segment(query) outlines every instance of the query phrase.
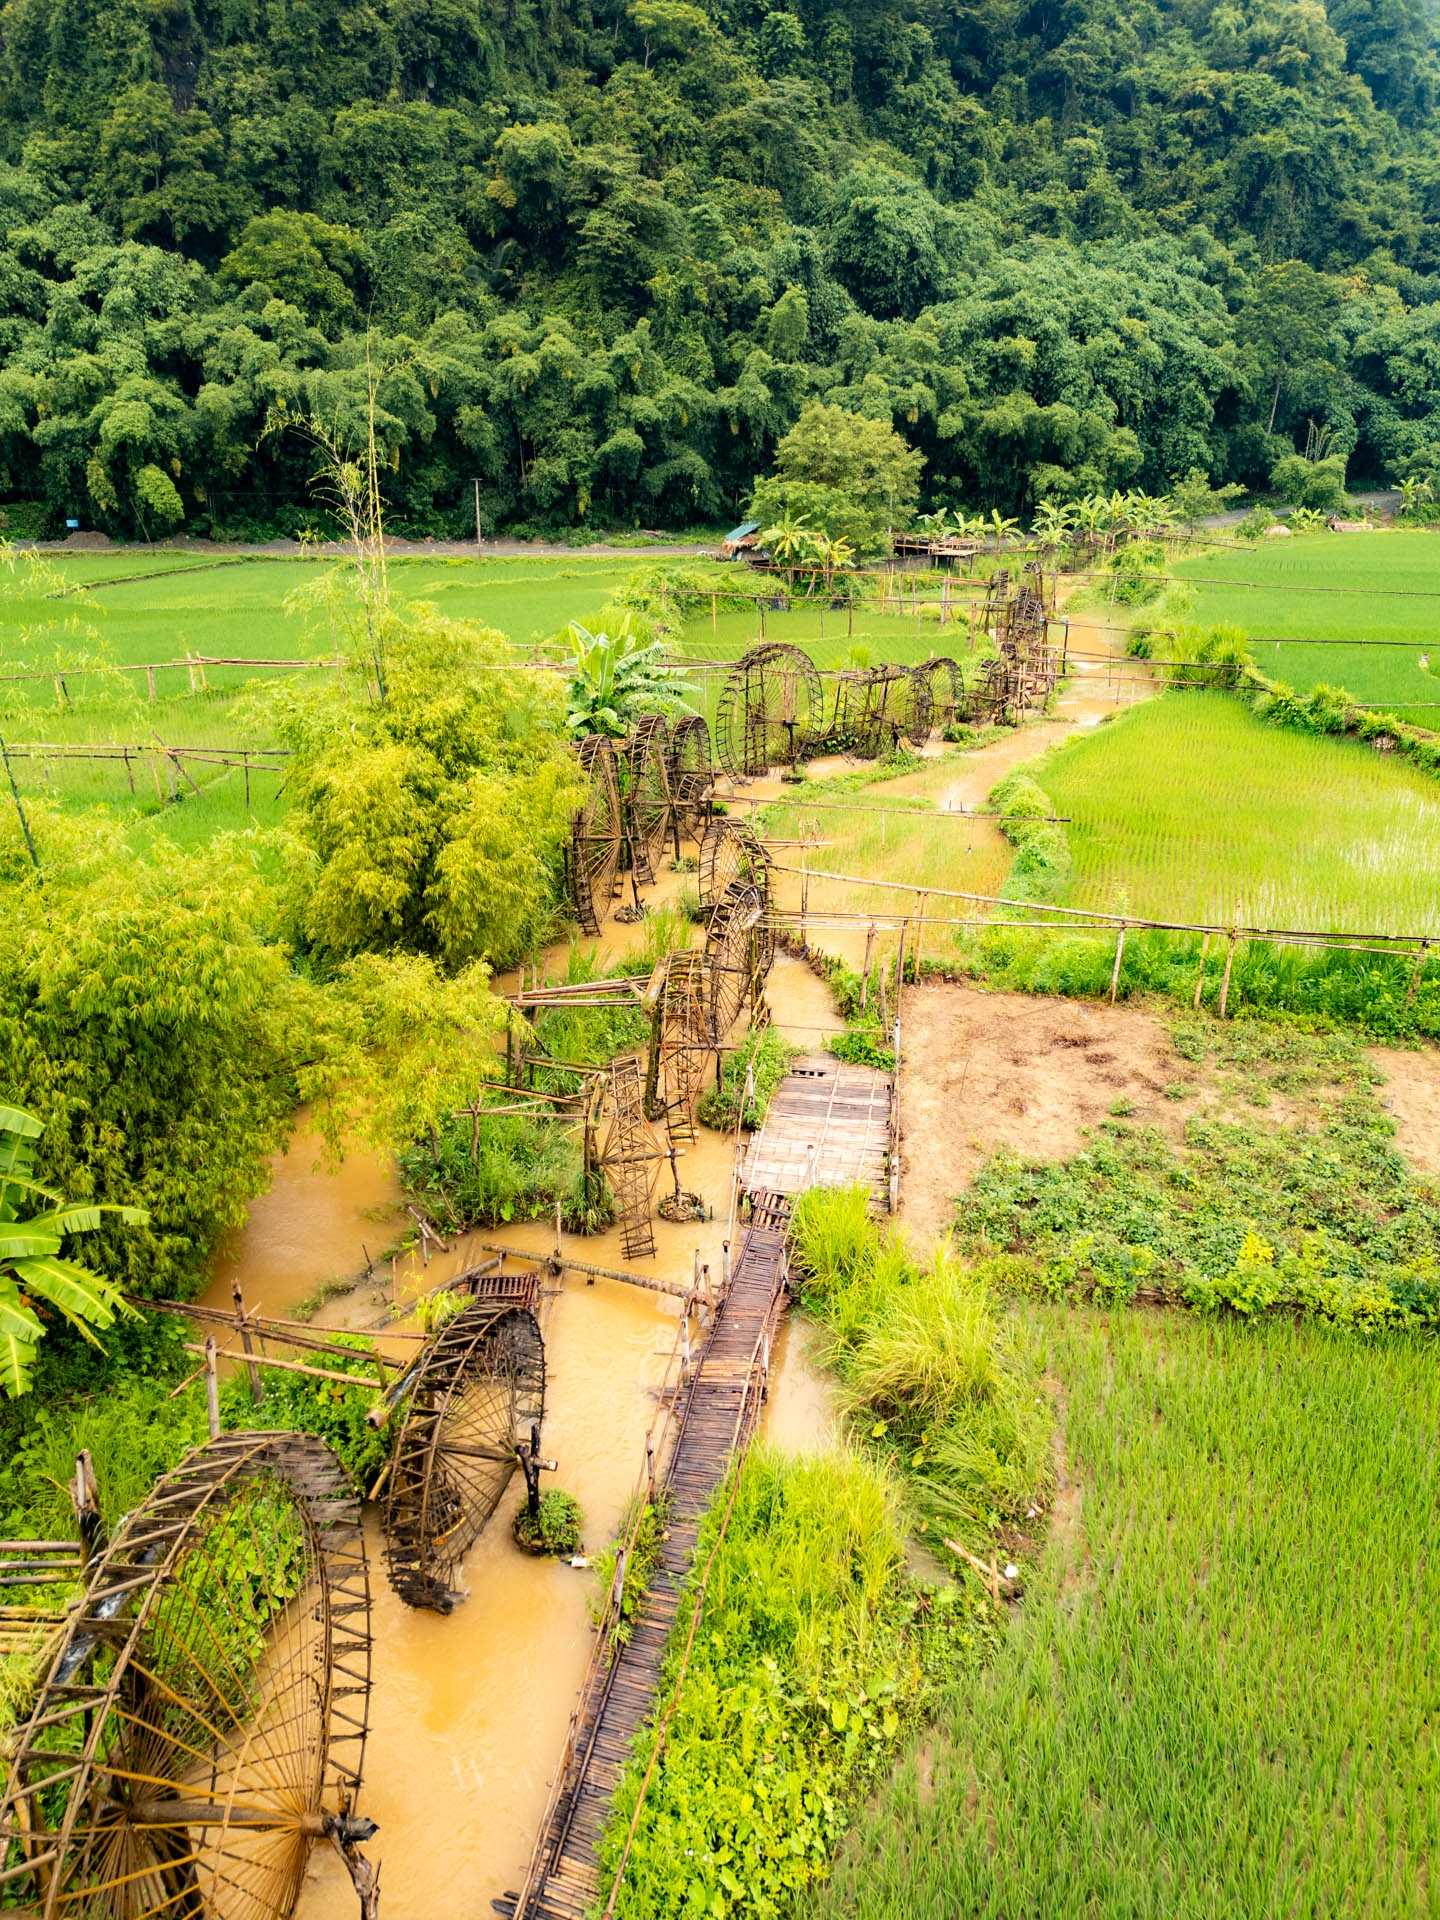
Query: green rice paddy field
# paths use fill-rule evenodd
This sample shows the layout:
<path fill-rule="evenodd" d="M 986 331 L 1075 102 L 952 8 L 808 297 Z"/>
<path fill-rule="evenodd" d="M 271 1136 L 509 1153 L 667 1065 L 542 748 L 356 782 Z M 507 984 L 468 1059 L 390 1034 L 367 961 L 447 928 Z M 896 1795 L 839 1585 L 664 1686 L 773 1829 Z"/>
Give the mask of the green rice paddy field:
<path fill-rule="evenodd" d="M 1440 782 L 1356 743 L 1307 735 L 1264 723 L 1224 693 L 1172 693 L 1128 711 L 1060 749 L 1034 771 L 1059 814 L 1065 815 L 1073 868 L 1064 903 L 1153 918 L 1311 930 L 1432 934 L 1440 930 Z"/>
<path fill-rule="evenodd" d="M 1251 636 L 1256 662 L 1267 675 L 1303 689 L 1322 683 L 1344 687 L 1362 701 L 1432 728 L 1440 726 L 1440 677 L 1424 669 L 1423 659 L 1440 666 L 1440 531 L 1418 530 L 1342 535 L 1319 533 L 1198 554 L 1178 562 L 1175 573 L 1192 584 L 1193 605 L 1186 617 L 1204 624 L 1234 624 Z"/>
<path fill-rule="evenodd" d="M 1313 1326 L 1200 1322 L 1166 1314 L 1053 1312 L 1040 1316 L 1048 1367 L 1061 1403 L 1065 1475 L 1041 1561 L 988 1667 L 955 1694 L 920 1754 L 866 1810 L 829 1890 L 809 1908 L 813 1920 L 1110 1920 L 1418 1920 L 1435 1914 L 1434 1861 L 1440 1841 L 1440 1757 L 1435 1678 L 1440 1657 L 1440 1375 L 1431 1344 L 1353 1340 Z"/>

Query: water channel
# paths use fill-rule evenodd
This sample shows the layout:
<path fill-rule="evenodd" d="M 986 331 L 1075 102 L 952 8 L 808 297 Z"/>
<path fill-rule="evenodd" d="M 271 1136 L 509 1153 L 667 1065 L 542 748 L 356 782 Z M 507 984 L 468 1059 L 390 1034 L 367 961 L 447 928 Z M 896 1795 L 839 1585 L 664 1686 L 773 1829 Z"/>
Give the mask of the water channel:
<path fill-rule="evenodd" d="M 374 1645 L 370 1732 L 362 1810 L 381 1825 L 369 1851 L 381 1862 L 386 1907 L 406 1915 L 485 1914 L 493 1896 L 520 1883 L 590 1652 L 593 1572 L 521 1554 L 510 1538 L 510 1520 L 524 1490 L 517 1475 L 504 1504 L 467 1558 L 468 1599 L 447 1617 L 407 1608 L 385 1581 L 377 1515 L 370 1516 Z M 270 1187 L 218 1254 L 206 1303 L 229 1310 L 236 1283 L 248 1308 L 284 1317 L 319 1288 L 373 1268 L 368 1278 L 327 1298 L 313 1316 L 316 1326 L 372 1327 L 429 1288 L 485 1258 L 479 1242 L 547 1255 L 555 1246 L 554 1228 L 537 1221 L 462 1237 L 423 1266 L 417 1254 L 378 1259 L 406 1225 L 396 1171 L 388 1160 L 359 1145 L 337 1166 L 324 1163 L 318 1134 L 301 1113 L 288 1152 L 276 1156 Z M 585 1549 L 592 1554 L 613 1534 L 643 1468 L 644 1442 L 676 1333 L 680 1304 L 675 1297 L 571 1273 L 548 1285 L 542 1309 L 548 1372 L 544 1451 L 559 1464 L 553 1481 L 575 1495 L 585 1513 Z M 655 1259 L 625 1263 L 617 1234 L 562 1237 L 561 1254 L 603 1267 L 634 1265 L 656 1277 L 686 1283 L 698 1257 L 719 1280 L 731 1206 L 733 1139 L 704 1130 L 679 1161 L 682 1184 L 704 1196 L 713 1216 L 702 1223 L 656 1224 Z M 787 1449 L 823 1445 L 836 1427 L 826 1385 L 809 1356 L 807 1329 L 794 1322 L 777 1341 L 763 1431 Z M 802 962 L 781 954 L 766 986 L 773 1017 L 800 1048 L 818 1048 L 837 1022 L 827 989 Z M 356 1897 L 337 1859 L 317 1848 L 299 1909 L 300 1920 L 353 1920 Z M 611 955 L 639 944 L 644 926 L 606 928 Z M 563 977 L 566 949 L 543 956 L 550 977 Z"/>

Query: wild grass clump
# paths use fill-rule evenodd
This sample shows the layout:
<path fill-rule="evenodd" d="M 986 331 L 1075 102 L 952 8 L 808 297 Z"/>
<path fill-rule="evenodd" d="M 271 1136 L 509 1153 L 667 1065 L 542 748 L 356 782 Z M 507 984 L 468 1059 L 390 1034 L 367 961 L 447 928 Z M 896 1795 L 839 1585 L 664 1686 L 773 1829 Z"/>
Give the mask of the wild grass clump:
<path fill-rule="evenodd" d="M 792 1254 L 803 1301 L 825 1329 L 825 1356 L 840 1377 L 852 1422 L 903 1469 L 924 1525 L 978 1542 L 1021 1519 L 1046 1490 L 1051 1416 L 1035 1357 L 1020 1324 L 1000 1308 L 988 1273 L 943 1246 L 926 1264 L 916 1262 L 897 1233 L 881 1231 L 869 1214 L 866 1191 L 813 1189 L 798 1200 L 792 1224 Z"/>
<path fill-rule="evenodd" d="M 760 1447 L 740 1467 L 723 1539 L 719 1537 L 730 1489 L 723 1487 L 703 1523 L 694 1566 L 710 1570 L 703 1612 L 683 1678 L 679 1677 L 683 1634 L 672 1642 L 660 1697 L 679 1681 L 661 1762 L 650 1779 L 615 1912 L 625 1920 L 675 1920 L 732 1914 L 777 1917 L 805 1911 L 857 1804 L 890 1770 L 904 1732 L 932 1705 L 942 1685 L 967 1672 L 990 1633 L 952 1591 L 927 1595 L 906 1574 L 900 1510 L 892 1484 L 877 1466 L 849 1453 L 797 1458 Z M 640 1734 L 601 1845 L 601 1886 L 607 1891 L 620 1859 L 654 1738 L 653 1725 Z"/>
<path fill-rule="evenodd" d="M 733 1129 L 739 1116 L 744 1127 L 753 1130 L 762 1124 L 772 1097 L 789 1071 L 797 1050 L 790 1045 L 776 1027 L 770 1026 L 750 1032 L 743 1043 L 725 1061 L 718 1084 L 701 1096 L 697 1116 L 704 1125 L 722 1131 Z M 748 1074 L 753 1065 L 754 1075 L 752 1094 L 739 1114 Z"/>
<path fill-rule="evenodd" d="M 586 1189 L 581 1148 L 573 1134 L 550 1122 L 519 1114 L 482 1117 L 473 1137 L 469 1117 L 448 1120 L 438 1131 L 438 1151 L 429 1143 L 414 1146 L 399 1157 L 405 1192 L 428 1213 L 442 1232 L 553 1217 L 556 1202 L 561 1203 L 563 1223 L 573 1231 L 588 1232 L 601 1229 L 611 1216 L 607 1194 Z"/>

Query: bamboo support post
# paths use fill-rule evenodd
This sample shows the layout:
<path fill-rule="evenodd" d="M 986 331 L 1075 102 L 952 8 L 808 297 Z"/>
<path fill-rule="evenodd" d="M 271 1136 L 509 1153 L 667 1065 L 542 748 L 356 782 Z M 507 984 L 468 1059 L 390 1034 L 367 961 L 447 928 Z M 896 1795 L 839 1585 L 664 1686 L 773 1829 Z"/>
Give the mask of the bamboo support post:
<path fill-rule="evenodd" d="M 1233 930 L 1229 936 L 1229 940 L 1218 1005 L 1218 1013 L 1221 1018 L 1227 1017 L 1228 999 L 1238 936 Z"/>
<path fill-rule="evenodd" d="M 247 1356 L 247 1370 L 252 1401 L 257 1404 L 264 1398 L 264 1389 L 259 1370 L 253 1359 L 253 1345 L 250 1330 L 246 1320 L 242 1290 L 237 1279 L 232 1285 L 232 1298 L 234 1306 L 234 1325 L 244 1352 Z"/>
<path fill-rule="evenodd" d="M 1109 993 L 1110 1004 L 1114 1005 L 1117 1000 L 1127 928 L 1122 924 L 1118 932 Z"/>
<path fill-rule="evenodd" d="M 1211 936 L 1208 932 L 1203 936 L 1199 965 L 1192 1003 L 1193 1009 L 1198 1010 L 1200 1006 L 1204 987 Z"/>
<path fill-rule="evenodd" d="M 860 1005 L 862 1011 L 867 1007 L 869 984 L 876 929 L 872 920 L 867 929 L 862 974 Z"/>
<path fill-rule="evenodd" d="M 220 1417 L 218 1387 L 217 1348 L 213 1336 L 207 1336 L 202 1348 L 196 1349 L 192 1343 L 186 1343 L 190 1350 L 203 1352 L 206 1381 L 207 1411 L 209 1435 L 212 1440 L 218 1439 L 220 1431 Z"/>
<path fill-rule="evenodd" d="M 305 1363 L 266 1356 L 263 1362 L 265 1366 L 296 1373 L 353 1388 L 365 1388 L 369 1384 L 364 1375 L 342 1373 L 335 1369 L 315 1367 Z M 211 1353 L 217 1359 L 244 1359 L 243 1350 L 216 1349 L 213 1336 L 208 1336 L 203 1349 L 196 1343 L 186 1342 L 186 1351 L 207 1352 L 207 1369 Z M 361 1359 L 371 1357 L 357 1354 Z"/>

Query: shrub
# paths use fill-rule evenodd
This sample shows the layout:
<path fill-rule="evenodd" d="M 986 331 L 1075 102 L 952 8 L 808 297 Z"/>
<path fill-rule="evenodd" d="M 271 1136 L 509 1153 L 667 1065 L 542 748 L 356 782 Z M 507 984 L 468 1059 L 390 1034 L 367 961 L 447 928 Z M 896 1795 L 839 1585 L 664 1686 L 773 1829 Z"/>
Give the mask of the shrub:
<path fill-rule="evenodd" d="M 522 1504 L 515 1516 L 512 1529 L 517 1543 L 530 1552 L 557 1557 L 570 1557 L 580 1551 L 583 1535 L 583 1516 L 579 1503 L 573 1496 L 559 1489 L 551 1488 L 541 1494 L 537 1511 L 532 1515 L 528 1503 Z"/>
<path fill-rule="evenodd" d="M 749 1069 L 754 1068 L 754 1090 L 739 1119 L 746 1128 L 755 1129 L 762 1123 L 771 1099 L 788 1072 L 796 1052 L 774 1026 L 751 1031 L 740 1047 L 726 1059 L 718 1084 L 706 1092 L 698 1105 L 698 1116 L 703 1124 L 721 1131 L 735 1127 Z"/>

